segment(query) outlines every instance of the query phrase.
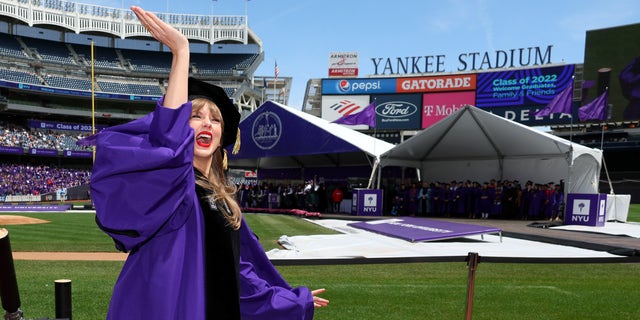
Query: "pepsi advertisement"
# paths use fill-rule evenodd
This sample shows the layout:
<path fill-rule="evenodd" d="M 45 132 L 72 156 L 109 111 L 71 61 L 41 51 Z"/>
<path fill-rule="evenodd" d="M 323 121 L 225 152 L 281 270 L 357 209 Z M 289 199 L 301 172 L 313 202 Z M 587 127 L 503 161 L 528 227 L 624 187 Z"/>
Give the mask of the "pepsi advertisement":
<path fill-rule="evenodd" d="M 334 95 L 343 94 L 347 95 L 350 94 L 371 94 L 396 93 L 396 78 L 363 79 L 349 78 L 351 79 L 322 79 L 322 94 Z"/>
<path fill-rule="evenodd" d="M 572 83 L 574 71 L 574 64 L 554 67 L 542 68 L 520 69 L 505 71 L 479 73 L 477 77 L 476 100 L 476 106 L 481 108 L 500 107 L 537 106 L 546 105 L 558 94 L 564 89 Z"/>

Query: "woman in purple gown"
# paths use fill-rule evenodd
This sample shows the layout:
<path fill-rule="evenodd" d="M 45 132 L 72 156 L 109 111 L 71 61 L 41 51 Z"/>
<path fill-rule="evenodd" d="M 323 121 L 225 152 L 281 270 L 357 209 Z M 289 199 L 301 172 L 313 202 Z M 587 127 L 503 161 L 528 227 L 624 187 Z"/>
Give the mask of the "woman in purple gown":
<path fill-rule="evenodd" d="M 311 291 L 305 287 L 291 288 L 271 264 L 243 218 L 235 198 L 235 187 L 228 184 L 225 175 L 225 147 L 233 145 L 236 139 L 240 115 L 221 88 L 189 77 L 189 43 L 185 36 L 152 14 L 138 7 L 131 7 L 141 24 L 160 42 L 170 48 L 173 56 L 168 88 L 164 97 L 158 101 L 155 111 L 141 119 L 107 129 L 80 142 L 85 145 L 96 144 L 96 153 L 91 184 L 91 191 L 96 210 L 96 221 L 101 229 L 113 238 L 118 249 L 130 253 L 114 288 L 107 317 L 113 319 L 312 319 L 314 307 L 326 306 L 328 301 L 317 296 L 323 289 Z"/>

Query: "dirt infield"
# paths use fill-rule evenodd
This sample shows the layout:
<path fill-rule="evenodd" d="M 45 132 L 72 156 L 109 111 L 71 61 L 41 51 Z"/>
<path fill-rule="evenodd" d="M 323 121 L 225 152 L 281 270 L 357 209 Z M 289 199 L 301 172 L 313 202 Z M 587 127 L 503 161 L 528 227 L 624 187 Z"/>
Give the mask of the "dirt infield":
<path fill-rule="evenodd" d="M 127 254 L 118 252 L 13 252 L 12 255 L 14 260 L 56 260 L 79 261 L 123 261 L 127 259 Z M 49 223 L 50 221 L 29 217 L 14 215 L 0 215 L 0 226 L 28 224 L 36 224 Z"/>
<path fill-rule="evenodd" d="M 0 226 L 9 225 L 33 224 L 49 223 L 50 221 L 34 218 L 22 216 L 12 215 L 0 215 Z"/>
<path fill-rule="evenodd" d="M 116 252 L 13 252 L 12 256 L 14 260 L 44 260 L 57 261 L 61 260 L 70 261 L 125 261 L 128 255 L 126 253 Z"/>

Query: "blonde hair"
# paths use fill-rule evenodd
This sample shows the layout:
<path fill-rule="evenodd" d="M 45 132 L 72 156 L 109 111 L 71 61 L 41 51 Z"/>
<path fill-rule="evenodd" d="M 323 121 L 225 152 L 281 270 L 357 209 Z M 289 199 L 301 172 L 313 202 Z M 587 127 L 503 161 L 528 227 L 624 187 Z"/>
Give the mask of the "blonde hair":
<path fill-rule="evenodd" d="M 237 190 L 235 185 L 228 183 L 226 178 L 225 169 L 223 163 L 226 156 L 223 148 L 220 146 L 214 151 L 208 177 L 197 176 L 196 180 L 196 184 L 202 187 L 210 192 L 209 198 L 218 204 L 218 208 L 222 213 L 230 225 L 236 230 L 240 228 L 242 217 L 241 211 L 235 196 Z M 197 111 L 204 107 L 209 107 L 212 115 L 221 119 L 222 130 L 224 133 L 224 120 L 217 105 L 208 99 L 200 98 L 192 100 L 192 110 Z M 222 146 L 222 136 L 220 143 Z"/>

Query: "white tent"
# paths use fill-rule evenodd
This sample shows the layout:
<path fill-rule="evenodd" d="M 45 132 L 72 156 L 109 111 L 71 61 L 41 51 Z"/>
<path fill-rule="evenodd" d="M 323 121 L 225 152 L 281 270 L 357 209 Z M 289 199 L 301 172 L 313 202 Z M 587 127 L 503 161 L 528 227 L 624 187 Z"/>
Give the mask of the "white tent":
<path fill-rule="evenodd" d="M 238 154 L 232 154 L 229 146 L 229 166 L 236 168 L 251 168 L 274 169 L 293 168 L 373 166 L 381 154 L 391 149 L 394 145 L 338 124 L 331 123 L 325 120 L 287 106 L 270 101 L 267 101 L 254 112 L 240 122 L 241 146 Z"/>
<path fill-rule="evenodd" d="M 526 126 L 471 106 L 466 106 L 391 149 L 380 156 L 380 166 L 398 166 L 418 168 L 423 179 L 429 182 L 436 181 L 467 180 L 483 182 L 492 179 L 503 179 L 525 181 L 530 180 L 536 183 L 558 182 L 564 180 L 566 193 L 598 193 L 598 184 L 602 158 L 602 152 Z"/>

